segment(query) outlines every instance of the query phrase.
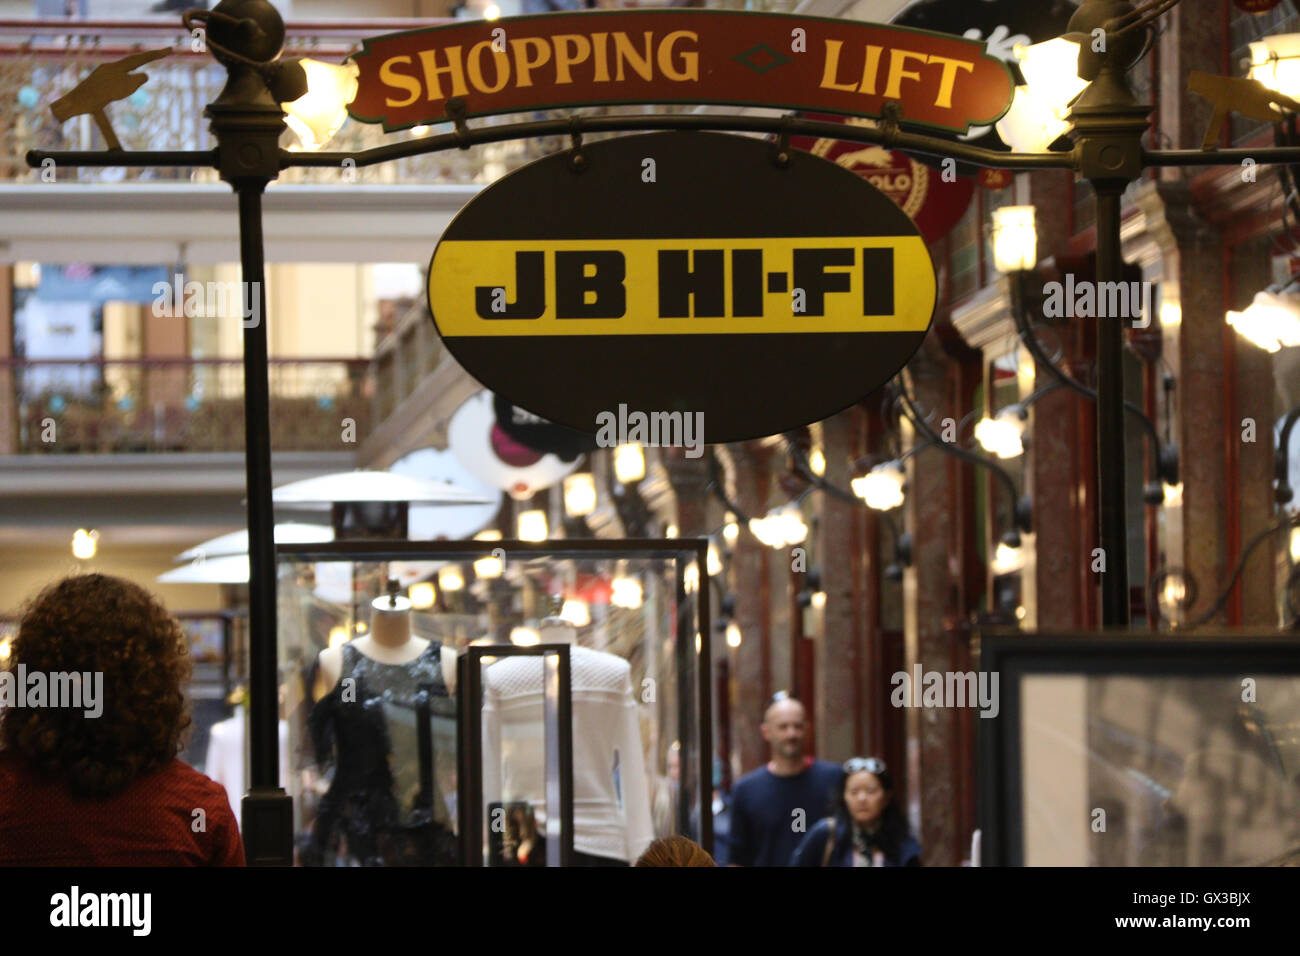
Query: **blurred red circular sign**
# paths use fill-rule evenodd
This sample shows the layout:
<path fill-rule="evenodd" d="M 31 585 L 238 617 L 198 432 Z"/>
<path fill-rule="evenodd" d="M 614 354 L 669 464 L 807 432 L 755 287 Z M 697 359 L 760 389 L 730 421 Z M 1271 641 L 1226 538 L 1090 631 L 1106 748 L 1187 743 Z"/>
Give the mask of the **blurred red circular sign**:
<path fill-rule="evenodd" d="M 927 243 L 936 241 L 954 227 L 967 209 L 974 190 L 974 184 L 969 178 L 952 175 L 950 181 L 946 180 L 942 171 L 928 167 L 904 153 L 873 144 L 848 142 L 839 139 L 791 136 L 791 145 L 831 161 L 853 172 L 883 192 L 910 217 Z M 824 114 L 804 114 L 804 119 L 861 126 L 875 125 L 873 120 Z"/>

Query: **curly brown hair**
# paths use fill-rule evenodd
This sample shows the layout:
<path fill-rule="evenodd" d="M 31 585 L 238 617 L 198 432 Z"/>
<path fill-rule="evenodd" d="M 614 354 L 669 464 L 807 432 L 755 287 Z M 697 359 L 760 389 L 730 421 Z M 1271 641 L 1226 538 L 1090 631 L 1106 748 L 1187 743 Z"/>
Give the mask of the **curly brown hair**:
<path fill-rule="evenodd" d="M 633 865 L 637 867 L 715 867 L 716 863 L 710 854 L 692 840 L 683 836 L 675 835 L 654 840 Z"/>
<path fill-rule="evenodd" d="M 0 739 L 6 747 L 25 755 L 40 773 L 64 781 L 76 795 L 107 796 L 123 791 L 133 780 L 163 767 L 175 758 L 185 743 L 191 721 L 183 688 L 192 672 L 187 639 L 178 621 L 149 592 L 127 580 L 100 574 L 73 575 L 45 588 L 28 603 L 12 645 L 10 665 L 25 664 L 27 671 L 103 673 L 102 714 L 90 719 L 78 708 L 7 708 L 0 720 Z"/>

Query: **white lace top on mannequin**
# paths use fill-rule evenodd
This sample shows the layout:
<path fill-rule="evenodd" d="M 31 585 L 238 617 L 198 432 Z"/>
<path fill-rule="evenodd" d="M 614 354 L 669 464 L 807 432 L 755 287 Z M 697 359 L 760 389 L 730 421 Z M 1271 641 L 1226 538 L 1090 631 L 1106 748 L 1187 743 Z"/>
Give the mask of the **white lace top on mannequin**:
<path fill-rule="evenodd" d="M 636 702 L 627 661 L 617 656 L 572 645 L 571 658 L 574 765 L 574 845 L 577 852 L 634 862 L 654 837 Z M 545 811 L 542 663 L 537 657 L 506 657 L 488 666 L 485 671 L 483 721 L 483 762 L 485 806 L 500 801 L 529 801 L 538 812 L 539 822 Z M 541 643 L 558 643 L 564 636 L 556 631 L 543 631 Z"/>

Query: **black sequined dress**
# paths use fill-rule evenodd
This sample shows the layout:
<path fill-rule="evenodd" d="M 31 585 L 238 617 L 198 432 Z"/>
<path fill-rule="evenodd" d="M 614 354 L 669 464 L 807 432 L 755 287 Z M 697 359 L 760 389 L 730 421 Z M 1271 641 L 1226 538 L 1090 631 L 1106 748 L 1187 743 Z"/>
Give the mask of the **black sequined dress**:
<path fill-rule="evenodd" d="M 342 858 L 363 865 L 455 865 L 458 861 L 451 811 L 442 794 L 454 791 L 456 710 L 441 671 L 441 644 L 434 642 L 416 659 L 404 664 L 386 664 L 364 656 L 351 643 L 342 646 L 343 664 L 338 684 L 312 708 L 307 725 L 320 763 L 334 767 L 329 791 L 321 799 L 310 842 L 303 855 L 306 865 L 328 865 Z M 340 836 L 346 839 L 346 851 L 340 848 Z"/>

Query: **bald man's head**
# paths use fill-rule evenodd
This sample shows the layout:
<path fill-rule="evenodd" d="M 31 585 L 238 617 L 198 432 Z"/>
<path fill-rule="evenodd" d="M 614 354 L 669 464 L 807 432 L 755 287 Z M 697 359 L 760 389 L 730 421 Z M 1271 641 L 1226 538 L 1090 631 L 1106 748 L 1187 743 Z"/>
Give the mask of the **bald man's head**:
<path fill-rule="evenodd" d="M 807 727 L 805 709 L 799 701 L 792 698 L 785 698 L 771 704 L 765 712 L 761 729 L 764 740 L 769 744 L 773 756 L 793 760 L 802 758 L 804 751 Z"/>

